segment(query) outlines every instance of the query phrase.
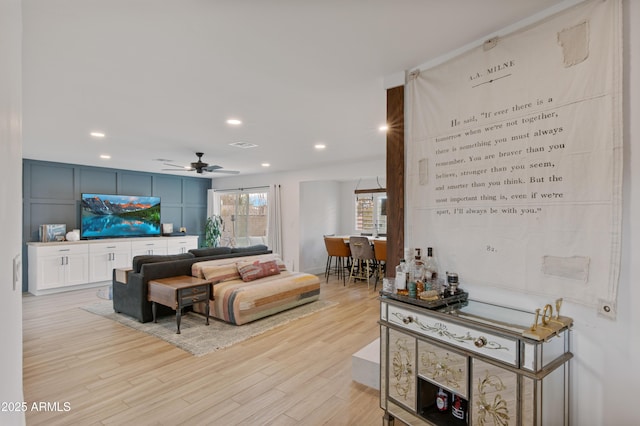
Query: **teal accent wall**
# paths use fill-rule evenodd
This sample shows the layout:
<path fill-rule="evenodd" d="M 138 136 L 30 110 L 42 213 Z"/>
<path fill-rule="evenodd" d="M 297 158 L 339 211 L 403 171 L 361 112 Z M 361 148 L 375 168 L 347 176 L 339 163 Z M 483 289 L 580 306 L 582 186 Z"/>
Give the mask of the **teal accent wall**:
<path fill-rule="evenodd" d="M 27 242 L 38 241 L 38 232 L 41 224 L 65 224 L 68 230 L 80 228 L 80 198 L 82 193 L 95 193 L 152 196 L 161 196 L 161 223 L 173 223 L 176 232 L 181 227 L 186 227 L 188 235 L 198 235 L 200 242 L 204 241 L 204 229 L 207 213 L 207 195 L 211 185 L 211 180 L 192 177 L 187 177 L 69 164 L 48 162 L 24 159 L 23 167 L 23 292 L 28 290 L 28 267 Z"/>

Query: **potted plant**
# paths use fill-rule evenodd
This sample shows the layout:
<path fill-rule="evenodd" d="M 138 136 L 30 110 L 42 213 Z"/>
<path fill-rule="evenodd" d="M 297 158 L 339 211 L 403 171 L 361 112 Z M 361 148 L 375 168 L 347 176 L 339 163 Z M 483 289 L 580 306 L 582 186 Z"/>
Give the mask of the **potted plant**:
<path fill-rule="evenodd" d="M 222 217 L 218 215 L 214 215 L 207 218 L 205 225 L 205 236 L 204 247 L 217 247 L 220 242 L 220 238 L 222 234 Z"/>

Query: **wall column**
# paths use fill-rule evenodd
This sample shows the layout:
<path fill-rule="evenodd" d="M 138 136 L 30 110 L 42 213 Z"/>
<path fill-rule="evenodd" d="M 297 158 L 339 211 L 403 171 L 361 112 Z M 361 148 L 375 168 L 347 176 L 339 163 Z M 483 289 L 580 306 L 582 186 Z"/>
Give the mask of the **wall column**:
<path fill-rule="evenodd" d="M 404 86 L 398 86 L 387 90 L 387 110 L 386 114 L 388 129 L 387 133 L 386 160 L 387 213 L 387 262 L 386 277 L 395 277 L 395 267 L 404 256 L 405 178 L 404 113 Z"/>

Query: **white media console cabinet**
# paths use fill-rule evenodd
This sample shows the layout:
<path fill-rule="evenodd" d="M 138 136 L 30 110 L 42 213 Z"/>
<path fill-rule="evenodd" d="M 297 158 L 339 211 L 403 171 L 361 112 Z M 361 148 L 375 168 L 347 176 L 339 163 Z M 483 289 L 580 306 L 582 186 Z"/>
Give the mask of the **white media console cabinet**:
<path fill-rule="evenodd" d="M 28 242 L 28 285 L 29 293 L 40 295 L 91 286 L 100 285 L 107 281 L 111 281 L 113 268 L 130 268 L 134 256 L 147 254 L 158 255 L 185 253 L 189 250 L 198 248 L 198 236 L 180 236 L 176 237 L 150 237 L 107 239 L 55 242 Z"/>

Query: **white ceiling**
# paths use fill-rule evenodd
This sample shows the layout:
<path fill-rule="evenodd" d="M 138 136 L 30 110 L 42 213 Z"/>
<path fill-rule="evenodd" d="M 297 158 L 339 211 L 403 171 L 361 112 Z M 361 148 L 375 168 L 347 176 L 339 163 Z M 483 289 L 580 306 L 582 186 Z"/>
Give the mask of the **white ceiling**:
<path fill-rule="evenodd" d="M 304 169 L 331 163 L 384 157 L 386 137 L 377 129 L 385 120 L 384 78 L 436 58 L 556 4 L 561 0 L 132 0 L 23 0 L 23 157 L 32 159 L 153 172 L 166 168 L 158 158 L 186 166 L 195 159 L 195 151 L 205 152 L 204 161 L 248 174 Z M 254 149 L 239 149 L 228 145 L 240 141 L 259 145 Z M 244 122 L 239 128 L 226 125 L 227 118 L 239 118 Z M 93 139 L 88 133 L 97 130 L 107 134 L 103 140 Z M 316 152 L 312 145 L 321 142 L 328 146 L 323 152 Z M 101 154 L 111 154 L 111 160 L 99 159 Z M 263 161 L 272 164 L 268 170 L 260 166 Z"/>

